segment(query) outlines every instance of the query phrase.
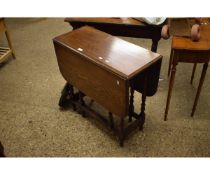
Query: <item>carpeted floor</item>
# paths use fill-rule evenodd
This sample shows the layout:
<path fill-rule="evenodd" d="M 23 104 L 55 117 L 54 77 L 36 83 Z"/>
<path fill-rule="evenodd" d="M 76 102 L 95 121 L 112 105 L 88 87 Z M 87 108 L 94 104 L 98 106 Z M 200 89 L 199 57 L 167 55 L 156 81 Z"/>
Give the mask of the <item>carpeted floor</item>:
<path fill-rule="evenodd" d="M 159 84 L 158 92 L 152 97 L 147 98 L 146 107 L 146 120 L 143 132 L 137 132 L 127 139 L 123 148 L 120 147 L 115 137 L 101 126 L 90 119 L 82 117 L 71 109 L 63 111 L 59 110 L 58 103 L 61 91 L 65 82 L 59 71 L 53 46 L 52 39 L 56 36 L 73 29 L 60 18 L 44 18 L 42 19 L 26 18 L 6 19 L 6 23 L 10 31 L 17 58 L 15 61 L 11 59 L 4 65 L 0 67 L 0 140 L 4 146 L 6 156 L 13 157 L 62 156 L 79 157 L 83 156 L 116 157 L 126 157 L 130 156 L 139 157 L 147 157 L 156 156 L 160 157 L 169 156 L 188 156 L 192 157 L 203 156 L 210 156 L 210 75 L 208 70 L 200 98 L 197 107 L 194 118 L 190 117 L 191 110 L 200 76 L 202 66 L 198 65 L 193 85 L 190 85 L 190 78 L 193 65 L 181 63 L 177 66 L 177 71 L 168 118 L 168 122 L 163 121 L 168 85 L 167 71 L 170 51 L 171 39 L 167 40 L 161 40 L 157 51 L 164 56 L 161 71 L 161 78 L 163 79 Z M 141 46 L 150 49 L 151 41 L 143 39 L 122 38 Z M 178 32 L 183 31 L 183 20 L 175 20 L 172 33 L 176 30 Z M 140 104 L 140 94 L 135 93 L 135 106 L 137 111 Z M 4 38 L 0 38 L 0 44 L 5 45 Z M 105 114 L 104 108 L 99 110 Z M 95 108 L 98 108 L 95 103 Z"/>

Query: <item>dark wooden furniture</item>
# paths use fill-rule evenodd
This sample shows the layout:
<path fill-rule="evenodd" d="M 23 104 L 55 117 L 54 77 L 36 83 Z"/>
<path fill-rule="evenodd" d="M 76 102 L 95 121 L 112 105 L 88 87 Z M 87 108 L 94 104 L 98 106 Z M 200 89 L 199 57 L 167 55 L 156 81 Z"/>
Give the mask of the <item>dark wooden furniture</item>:
<path fill-rule="evenodd" d="M 123 36 L 128 37 L 143 38 L 152 39 L 152 42 L 151 51 L 156 52 L 157 50 L 158 43 L 161 38 L 161 31 L 163 26 L 167 21 L 161 25 L 149 25 L 138 20 L 133 18 L 66 18 L 65 21 L 69 23 L 73 28 L 73 29 L 77 29 L 78 28 L 86 25 L 91 26 L 95 28 L 115 36 Z"/>
<path fill-rule="evenodd" d="M 167 21 L 166 21 L 161 25 L 149 25 L 138 20 L 133 18 L 67 18 L 66 17 L 65 22 L 67 22 L 72 26 L 74 30 L 81 27 L 86 25 L 91 26 L 99 30 L 103 31 L 112 35 L 130 37 L 143 38 L 152 39 L 152 42 L 151 51 L 156 52 L 157 50 L 158 42 L 161 38 L 161 32 L 163 25 L 167 23 Z M 148 78 L 147 85 L 147 96 L 151 96 L 155 94 L 157 90 L 158 80 L 159 82 L 159 77 L 161 62 L 158 63 L 150 67 L 150 69 L 149 73 L 147 77 Z M 143 91 L 143 82 L 141 85 L 134 83 L 135 90 L 136 90 L 142 93 Z M 143 73 L 142 76 L 136 77 L 139 79 L 138 80 L 134 82 L 142 82 L 144 78 Z M 63 100 L 61 96 L 61 101 Z"/>
<path fill-rule="evenodd" d="M 4 148 L 1 142 L 0 143 L 0 157 L 5 157 L 4 150 Z"/>
<path fill-rule="evenodd" d="M 123 145 L 124 137 L 132 131 L 133 129 L 138 127 L 142 129 L 145 118 L 145 103 L 147 92 L 147 76 L 149 73 L 151 67 L 155 66 L 159 68 L 159 73 L 162 56 L 113 36 L 88 26 L 86 26 L 57 37 L 53 40 L 57 57 L 59 67 L 61 73 L 67 82 L 62 95 L 66 97 L 67 95 L 70 102 L 75 109 L 79 109 L 83 116 L 87 115 L 100 116 L 104 122 L 110 126 L 119 135 L 121 147 Z M 84 97 L 86 95 L 104 107 L 109 111 L 109 120 L 108 121 L 101 115 L 94 111 L 85 104 Z M 134 88 L 142 90 L 142 100 L 141 113 L 137 115 L 134 111 L 133 102 L 133 96 Z M 113 122 L 113 114 L 114 114 L 120 117 L 120 126 L 117 128 Z M 129 126 L 125 128 L 124 120 L 129 114 L 129 121 L 136 118 Z M 80 90 L 75 94 L 73 86 Z M 130 87 L 131 96 L 129 99 L 129 88 Z M 139 82 L 140 78 L 143 80 Z"/>
<path fill-rule="evenodd" d="M 207 19 L 204 20 L 204 25 L 201 25 L 201 38 L 198 42 L 194 42 L 188 37 L 174 36 L 172 40 L 172 47 L 169 65 L 169 71 L 168 71 L 170 75 L 169 87 L 166 106 L 164 120 L 167 120 L 167 118 L 170 102 L 172 90 L 173 87 L 176 70 L 176 66 L 177 66 L 179 62 L 192 63 L 194 63 L 193 72 L 191 78 L 191 83 L 192 83 L 195 71 L 196 65 L 198 63 L 203 63 L 203 68 L 200 80 L 195 99 L 193 107 L 191 114 L 191 116 L 193 116 L 197 105 L 198 100 L 204 80 L 210 58 L 210 35 L 209 37 L 210 29 L 210 21 Z"/>
<path fill-rule="evenodd" d="M 5 23 L 4 18 L 0 18 L 0 36 L 3 32 L 5 34 L 9 47 L 1 47 L 0 45 L 0 63 L 2 63 L 7 60 L 10 55 L 12 55 L 14 59 L 16 58 L 15 55 L 14 50 L 12 46 L 12 42 L 11 41 L 10 36 Z"/>

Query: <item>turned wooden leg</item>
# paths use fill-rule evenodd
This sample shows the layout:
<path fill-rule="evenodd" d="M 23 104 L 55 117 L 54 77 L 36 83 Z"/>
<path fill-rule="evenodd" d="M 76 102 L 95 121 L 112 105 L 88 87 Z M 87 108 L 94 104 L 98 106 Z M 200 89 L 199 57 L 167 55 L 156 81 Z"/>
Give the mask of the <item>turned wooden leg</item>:
<path fill-rule="evenodd" d="M 191 83 L 192 85 L 193 81 L 195 72 L 197 64 L 198 63 L 194 63 L 193 70 L 192 72 L 190 84 Z"/>
<path fill-rule="evenodd" d="M 152 42 L 151 51 L 156 52 L 157 52 L 158 43 L 160 39 L 152 39 Z"/>
<path fill-rule="evenodd" d="M 109 116 L 110 126 L 111 129 L 114 129 L 114 123 L 113 116 L 111 112 L 109 112 Z"/>
<path fill-rule="evenodd" d="M 123 147 L 124 143 L 124 117 L 122 117 L 120 121 L 120 125 L 119 132 L 120 130 L 119 134 L 120 146 Z"/>
<path fill-rule="evenodd" d="M 145 121 L 145 108 L 146 102 L 145 104 L 146 100 L 147 88 L 147 82 L 148 84 L 147 79 L 147 74 L 145 74 L 144 81 L 144 88 L 142 94 L 142 100 L 141 107 L 141 111 L 139 115 L 139 120 L 138 118 L 139 122 L 139 129 L 142 130 L 143 130 L 143 126 Z"/>
<path fill-rule="evenodd" d="M 134 93 L 133 82 L 131 82 L 130 89 L 130 95 L 129 110 L 129 122 L 133 121 L 132 120 L 132 118 L 134 110 L 134 103 L 133 105 L 134 99 Z"/>
<path fill-rule="evenodd" d="M 166 122 L 168 113 L 170 102 L 172 91 L 173 86 L 174 82 L 175 75 L 176 71 L 176 64 L 173 64 L 173 65 L 170 78 L 169 84 L 169 88 L 168 93 L 166 106 L 164 119 Z"/>
<path fill-rule="evenodd" d="M 208 63 L 204 63 L 202 73 L 200 79 L 199 85 L 197 91 L 194 103 L 191 115 L 193 118 L 194 113 L 196 109 L 197 104 L 199 97 L 202 87 L 205 77 L 208 66 Z"/>
<path fill-rule="evenodd" d="M 168 69 L 168 78 L 170 76 L 171 68 L 172 64 L 171 66 L 172 62 L 173 56 L 173 49 L 171 49 L 170 57 Z"/>

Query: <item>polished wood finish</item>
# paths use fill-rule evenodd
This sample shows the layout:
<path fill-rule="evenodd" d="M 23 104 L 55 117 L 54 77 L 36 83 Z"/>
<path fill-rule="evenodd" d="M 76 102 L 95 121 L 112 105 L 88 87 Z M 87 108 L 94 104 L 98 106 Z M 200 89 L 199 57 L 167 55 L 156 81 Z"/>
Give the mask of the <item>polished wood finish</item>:
<path fill-rule="evenodd" d="M 98 31 L 91 27 L 83 27 L 72 32 L 69 32 L 65 34 L 58 37 L 57 42 L 61 41 L 60 44 L 65 45 L 69 48 L 69 47 L 79 53 L 84 55 L 92 62 L 106 68 L 113 73 L 123 78 L 128 78 L 128 79 L 132 77 L 151 65 L 159 59 L 160 55 L 156 53 L 147 50 L 134 44 L 130 43 L 128 48 L 128 42 L 121 39 L 117 37 L 114 37 L 104 32 Z M 77 50 L 82 48 L 82 51 Z"/>
<path fill-rule="evenodd" d="M 104 69 L 101 69 L 100 66 L 96 66 L 96 64 L 85 59 L 78 59 L 82 56 L 77 54 L 73 52 L 69 52 L 69 49 L 61 46 L 62 45 L 56 45 L 57 49 L 56 52 L 58 60 L 60 70 L 63 76 L 66 80 L 68 82 L 79 89 L 88 96 L 102 105 L 107 108 L 111 112 L 116 114 L 120 116 L 125 116 L 127 112 L 126 110 L 126 106 L 125 102 L 127 97 L 125 95 L 127 90 L 126 88 L 124 79 Z M 111 95 L 112 97 L 111 104 L 108 99 Z M 116 83 L 119 82 L 119 85 Z"/>
<path fill-rule="evenodd" d="M 184 36 L 178 37 L 178 36 L 173 38 L 172 45 L 174 49 L 181 50 L 189 50 L 201 52 L 202 51 L 210 50 L 210 45 L 207 44 L 209 41 L 208 37 L 209 33 L 205 33 L 207 32 L 203 30 L 209 30 L 209 27 L 205 26 L 202 25 L 201 28 L 201 39 L 197 42 L 192 41 L 189 36 L 182 37 Z"/>
<path fill-rule="evenodd" d="M 124 118 L 128 115 L 130 115 L 129 110 L 129 88 L 134 77 L 136 77 L 146 70 L 150 70 L 150 67 L 162 60 L 162 56 L 113 36 L 88 26 L 85 26 L 57 37 L 54 39 L 54 43 L 60 72 L 68 83 L 79 89 L 79 93 L 74 94 L 70 99 L 71 103 L 79 107 L 82 115 L 86 116 L 86 113 L 92 113 L 83 100 L 83 94 L 84 94 L 90 97 L 95 101 L 106 108 L 109 112 L 109 127 L 114 128 L 113 115 L 114 114 L 120 117 L 120 123 L 118 132 L 121 146 L 122 147 L 125 136 Z M 144 119 L 140 120 L 144 113 L 145 108 L 143 107 L 140 115 L 137 116 L 138 123 L 142 128 Z M 145 89 L 144 94 L 143 105 L 145 102 L 147 93 Z M 68 87 L 63 89 L 69 89 Z"/>
<path fill-rule="evenodd" d="M 15 60 L 15 57 L 16 59 L 15 54 L 12 44 L 9 33 L 6 26 L 5 22 L 3 18 L 0 18 L 0 36 L 3 32 L 6 36 L 6 37 L 9 47 L 5 48 L 6 47 L 0 47 L 0 63 L 1 63 L 7 60 L 8 57 L 12 54 L 12 55 Z"/>
<path fill-rule="evenodd" d="M 94 29 L 90 27 L 83 27 L 72 32 L 69 32 L 56 38 L 54 41 L 59 44 L 60 50 L 59 48 L 57 52 L 58 58 L 62 58 L 59 62 L 61 71 L 65 79 L 72 84 L 80 89 L 82 92 L 96 100 L 104 106 L 108 108 L 112 112 L 120 116 L 128 115 L 126 111 L 119 111 L 127 108 L 123 105 L 129 106 L 125 104 L 126 98 L 121 94 L 126 94 L 127 89 L 126 88 L 124 79 L 129 79 L 159 60 L 161 56 L 157 54 L 135 45 L 130 43 L 128 48 L 128 42 L 125 41 Z M 92 89 L 92 85 L 96 83 L 94 78 L 100 79 L 101 82 L 96 82 L 102 86 L 95 85 L 96 88 Z M 112 99 L 112 105 L 106 100 L 108 95 L 113 94 Z M 90 61 L 76 59 L 80 54 Z M 98 98 L 102 93 L 104 97 L 99 99 Z M 94 68 L 94 64 L 98 64 L 98 67 Z M 74 52 L 69 52 L 69 49 L 76 51 Z M 67 55 L 63 58 L 59 55 Z M 68 70 L 71 65 L 72 67 L 71 71 Z M 102 82 L 106 80 L 106 85 Z M 87 69 L 90 72 L 87 75 Z M 105 89 L 110 89 L 110 92 L 109 92 Z M 82 49 L 82 51 L 78 51 L 78 49 Z M 81 70 L 77 69 L 81 66 Z M 113 75 L 110 79 L 110 74 Z M 103 69 L 99 68 L 102 67 Z"/>
<path fill-rule="evenodd" d="M 188 37 L 174 36 L 172 40 L 172 47 L 168 73 L 170 76 L 169 87 L 166 106 L 164 120 L 167 120 L 167 118 L 170 102 L 175 76 L 176 70 L 176 66 L 177 66 L 179 62 L 192 63 L 194 63 L 193 73 L 191 77 L 191 83 L 192 83 L 196 66 L 197 63 L 202 63 L 204 64 L 203 69 L 195 99 L 192 111 L 191 116 L 193 116 L 196 108 L 199 97 L 204 80 L 206 73 L 206 72 L 210 58 L 210 35 L 209 37 L 210 29 L 210 22 L 208 19 L 204 19 L 203 22 L 205 21 L 206 25 L 201 25 L 201 38 L 198 42 L 194 42 Z M 171 69 L 172 66 L 172 71 Z"/>
<path fill-rule="evenodd" d="M 80 27 L 88 25 L 112 35 L 121 36 L 131 37 L 144 38 L 151 39 L 152 41 L 151 51 L 156 52 L 157 50 L 158 42 L 161 38 L 161 33 L 162 27 L 168 22 L 166 21 L 161 25 L 155 26 L 157 25 L 149 25 L 142 22 L 136 19 L 132 18 L 66 18 L 65 21 L 69 23 L 73 28 L 73 30 L 80 28 Z M 157 90 L 159 78 L 161 62 L 161 59 L 156 65 L 151 66 L 150 69 L 148 76 L 147 95 L 147 96 L 151 96 L 155 94 Z M 138 81 L 135 81 L 134 84 L 135 90 L 141 93 L 143 93 L 143 85 L 135 82 L 142 81 L 143 81 L 144 77 L 144 74 L 142 74 L 137 77 Z"/>
<path fill-rule="evenodd" d="M 66 17 L 65 22 L 67 22 L 75 29 L 79 28 L 83 26 L 88 25 L 93 27 L 110 34 L 112 35 L 130 37 L 143 38 L 152 39 L 152 43 L 151 50 L 154 52 L 158 51 L 157 50 L 158 42 L 161 38 L 161 31 L 163 26 L 166 22 L 161 25 L 155 26 L 157 25 L 149 25 L 142 22 L 136 19 L 132 18 L 67 18 Z"/>

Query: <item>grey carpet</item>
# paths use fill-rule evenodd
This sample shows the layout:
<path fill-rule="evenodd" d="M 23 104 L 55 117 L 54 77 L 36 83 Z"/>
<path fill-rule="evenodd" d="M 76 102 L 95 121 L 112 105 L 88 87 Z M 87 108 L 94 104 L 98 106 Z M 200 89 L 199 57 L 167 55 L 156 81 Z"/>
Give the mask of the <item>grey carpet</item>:
<path fill-rule="evenodd" d="M 58 102 L 62 88 L 65 82 L 59 71 L 52 42 L 53 38 L 72 29 L 63 19 L 51 18 L 36 19 L 32 18 L 12 19 L 6 19 L 6 23 L 10 32 L 17 58 L 15 61 L 11 59 L 4 65 L 0 67 L 0 140 L 5 148 L 5 155 L 14 157 L 57 156 L 69 156 L 73 157 L 90 156 L 97 156 L 122 157 L 133 156 L 137 157 L 152 156 L 190 156 L 194 157 L 201 156 L 210 156 L 210 90 L 209 69 L 207 74 L 194 117 L 190 117 L 192 107 L 201 72 L 202 65 L 198 65 L 193 85 L 190 85 L 190 78 L 193 65 L 181 63 L 178 65 L 169 113 L 167 122 L 163 121 L 168 85 L 167 71 L 171 44 L 171 39 L 167 40 L 161 40 L 157 51 L 164 56 L 161 71 L 161 77 L 164 81 L 160 81 L 158 92 L 152 97 L 147 98 L 146 107 L 146 120 L 143 132 L 137 132 L 127 139 L 123 148 L 120 147 L 115 137 L 101 126 L 90 119 L 83 118 L 77 113 L 70 109 L 65 111 L 59 111 Z M 151 41 L 144 39 L 124 38 L 123 39 L 134 43 L 140 46 L 150 49 Z M 172 33 L 183 31 L 183 20 L 176 20 L 174 24 Z M 135 93 L 135 110 L 139 112 L 140 100 L 140 94 Z M 0 44 L 4 46 L 5 42 L 4 37 L 0 39 Z M 101 113 L 106 114 L 105 110 L 100 108 Z"/>

